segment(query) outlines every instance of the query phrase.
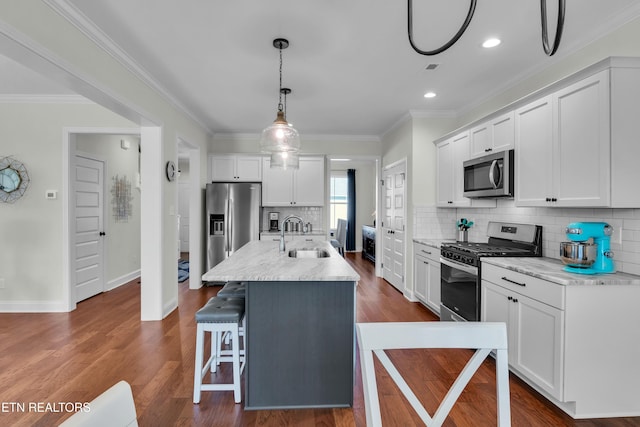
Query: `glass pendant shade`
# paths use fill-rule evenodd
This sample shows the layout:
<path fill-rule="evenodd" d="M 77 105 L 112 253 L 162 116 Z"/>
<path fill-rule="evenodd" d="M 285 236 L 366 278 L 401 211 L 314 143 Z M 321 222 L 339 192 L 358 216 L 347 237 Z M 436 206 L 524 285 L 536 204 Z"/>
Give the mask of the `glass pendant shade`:
<path fill-rule="evenodd" d="M 292 152 L 283 151 L 279 152 L 272 152 L 270 159 L 270 168 L 293 169 L 299 169 L 299 156 L 298 152 Z"/>
<path fill-rule="evenodd" d="M 278 111 L 276 120 L 269 126 L 262 131 L 260 142 L 261 151 L 265 153 L 284 152 L 298 152 L 300 148 L 300 139 L 299 134 L 296 129 L 291 126 L 285 119 L 283 111 Z"/>

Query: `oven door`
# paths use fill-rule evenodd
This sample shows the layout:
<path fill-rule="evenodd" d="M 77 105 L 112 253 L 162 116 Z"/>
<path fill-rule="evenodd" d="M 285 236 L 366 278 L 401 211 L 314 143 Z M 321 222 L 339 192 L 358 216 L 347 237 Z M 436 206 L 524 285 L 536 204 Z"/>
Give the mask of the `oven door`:
<path fill-rule="evenodd" d="M 469 321 L 479 321 L 479 303 L 480 287 L 478 277 L 478 268 L 473 266 L 463 264 L 444 258 L 440 258 L 441 266 L 441 304 L 459 316 Z"/>

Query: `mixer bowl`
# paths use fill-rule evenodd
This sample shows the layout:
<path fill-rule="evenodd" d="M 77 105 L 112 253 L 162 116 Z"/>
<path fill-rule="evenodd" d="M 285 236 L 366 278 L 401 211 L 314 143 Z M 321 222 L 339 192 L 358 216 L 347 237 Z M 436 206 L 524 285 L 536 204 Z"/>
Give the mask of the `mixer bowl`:
<path fill-rule="evenodd" d="M 579 267 L 586 267 L 590 266 L 595 262 L 597 255 L 597 244 L 585 242 L 560 242 L 560 257 L 563 263 L 569 265 Z"/>

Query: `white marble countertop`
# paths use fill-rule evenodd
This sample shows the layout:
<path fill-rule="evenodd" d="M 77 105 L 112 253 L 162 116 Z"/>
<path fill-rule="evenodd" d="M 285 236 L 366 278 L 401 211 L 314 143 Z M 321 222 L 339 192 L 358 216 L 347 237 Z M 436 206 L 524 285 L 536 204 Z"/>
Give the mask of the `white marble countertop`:
<path fill-rule="evenodd" d="M 440 249 L 442 243 L 445 242 L 455 242 L 455 240 L 449 239 L 435 239 L 421 238 L 417 238 L 413 237 L 413 242 L 421 244 L 435 248 Z"/>
<path fill-rule="evenodd" d="M 583 286 L 588 285 L 640 285 L 640 276 L 620 272 L 609 274 L 600 274 L 590 275 L 565 272 L 563 269 L 564 265 L 560 260 L 551 258 L 541 257 L 486 257 L 482 259 L 482 264 L 490 264 L 542 279 L 562 285 L 579 285 Z"/>
<path fill-rule="evenodd" d="M 231 256 L 214 267 L 202 276 L 202 281 L 217 281 L 224 282 L 232 280 L 237 281 L 358 281 L 361 277 L 326 240 L 319 240 L 311 242 L 305 241 L 287 241 L 285 253 L 279 253 L 279 242 L 261 240 L 249 242 Z M 330 257 L 324 258 L 292 258 L 288 256 L 289 249 L 318 248 L 326 250 L 330 253 Z"/>

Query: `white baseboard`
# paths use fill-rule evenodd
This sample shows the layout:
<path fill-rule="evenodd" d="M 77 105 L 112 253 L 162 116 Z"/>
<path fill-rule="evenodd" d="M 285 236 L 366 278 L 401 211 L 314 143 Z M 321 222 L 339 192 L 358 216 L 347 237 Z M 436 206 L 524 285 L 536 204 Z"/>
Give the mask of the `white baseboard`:
<path fill-rule="evenodd" d="M 141 276 L 141 272 L 139 268 L 138 270 L 129 273 L 112 280 L 111 280 L 106 284 L 105 291 L 109 291 L 114 289 L 127 283 Z"/>
<path fill-rule="evenodd" d="M 163 306 L 163 313 L 162 317 L 163 319 L 167 317 L 173 311 L 178 307 L 178 302 L 177 298 L 173 299 Z"/>
<path fill-rule="evenodd" d="M 60 312 L 69 312 L 68 304 L 60 301 L 14 301 L 10 302 L 4 302 L 0 303 L 0 312 L 5 313 L 37 313 Z"/>

